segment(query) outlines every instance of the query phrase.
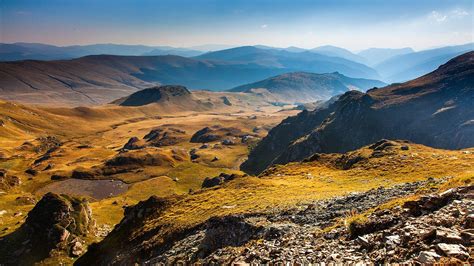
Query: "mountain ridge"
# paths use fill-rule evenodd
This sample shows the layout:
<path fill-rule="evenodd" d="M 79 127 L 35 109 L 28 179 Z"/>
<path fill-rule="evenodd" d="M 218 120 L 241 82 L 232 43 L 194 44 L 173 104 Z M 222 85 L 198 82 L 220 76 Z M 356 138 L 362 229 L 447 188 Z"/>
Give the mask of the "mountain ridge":
<path fill-rule="evenodd" d="M 241 169 L 249 173 L 260 173 L 269 165 L 301 160 L 315 153 L 338 152 L 343 152 L 358 148 L 376 140 L 384 138 L 407 139 L 414 142 L 435 147 L 456 149 L 474 146 L 474 122 L 474 89 L 471 85 L 474 81 L 474 52 L 470 52 L 453 59 L 433 72 L 408 82 L 400 84 L 393 84 L 383 88 L 370 90 L 366 93 L 351 91 L 344 94 L 337 101 L 325 108 L 316 110 L 311 112 L 305 111 L 294 117 L 287 118 L 279 125 L 271 130 L 268 135 L 251 152 L 248 160 L 241 165 Z"/>
<path fill-rule="evenodd" d="M 354 89 L 364 91 L 370 88 L 384 86 L 385 83 L 375 80 L 361 79 L 351 78 L 343 75 L 337 72 L 332 73 L 320 74 L 305 72 L 292 72 L 276 76 L 260 81 L 236 87 L 228 91 L 237 92 L 248 92 L 252 89 L 257 88 L 262 88 L 266 89 L 271 93 L 280 97 L 282 102 L 305 103 L 326 100 L 336 95 L 342 94 L 349 90 Z"/>

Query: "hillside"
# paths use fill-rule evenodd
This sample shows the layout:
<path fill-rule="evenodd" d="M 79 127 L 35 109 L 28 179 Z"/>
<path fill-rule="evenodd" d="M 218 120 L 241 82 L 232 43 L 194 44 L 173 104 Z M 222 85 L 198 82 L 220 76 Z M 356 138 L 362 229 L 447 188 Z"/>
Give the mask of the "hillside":
<path fill-rule="evenodd" d="M 474 50 L 474 43 L 467 43 L 469 44 L 454 46 L 450 46 L 416 52 L 408 53 L 392 57 L 375 65 L 374 67 L 386 82 L 404 82 L 430 72 L 436 69 L 441 65 L 453 58 L 464 53 Z"/>
<path fill-rule="evenodd" d="M 207 104 L 197 99 L 189 90 L 182 86 L 174 85 L 166 85 L 157 87 L 149 88 L 136 92 L 126 97 L 114 101 L 113 104 L 117 104 L 121 106 L 142 106 L 150 104 L 158 104 L 161 106 L 165 106 L 169 109 L 174 110 L 180 110 L 199 111 L 208 110 L 215 106 L 208 102 Z"/>
<path fill-rule="evenodd" d="M 118 98 L 126 96 L 140 89 L 151 87 L 159 83 L 164 84 L 180 84 L 193 89 L 225 89 L 233 87 L 242 83 L 262 79 L 279 73 L 283 70 L 255 66 L 240 65 L 225 63 L 215 63 L 176 56 L 114 56 L 102 55 L 100 56 L 89 56 L 73 60 L 53 61 L 29 61 L 7 62 L 0 63 L 0 84 L 1 98 L 26 103 L 64 105 L 96 105 L 110 102 Z"/>
<path fill-rule="evenodd" d="M 316 152 L 343 152 L 355 149 L 383 138 L 392 139 L 405 139 L 434 147 L 453 149 L 457 149 L 474 146 L 474 100 L 474 52 L 470 52 L 453 59 L 433 72 L 414 80 L 400 84 L 396 84 L 380 89 L 369 90 L 366 94 L 355 91 L 347 92 L 331 105 L 311 112 L 304 111 L 297 116 L 286 119 L 278 126 L 272 129 L 267 137 L 262 140 L 251 152 L 247 161 L 242 164 L 241 169 L 249 173 L 259 173 L 272 164 L 301 160 Z"/>
<path fill-rule="evenodd" d="M 286 50 L 276 49 L 264 49 L 253 46 L 243 46 L 224 50 L 206 53 L 195 58 L 216 61 L 223 61 L 239 63 L 252 64 L 269 67 L 284 69 L 288 72 L 300 71 L 318 73 L 325 73 L 338 72 L 344 75 L 354 77 L 377 79 L 379 76 L 375 70 L 367 66 L 344 58 L 326 55 L 308 51 L 300 52 L 290 52 Z"/>
<path fill-rule="evenodd" d="M 312 102 L 320 100 L 326 100 L 336 95 L 342 94 L 350 90 L 356 90 L 365 91 L 370 88 L 384 86 L 384 83 L 376 80 L 358 79 L 347 77 L 339 73 L 323 74 L 318 74 L 302 72 L 294 72 L 273 77 L 257 82 L 236 87 L 230 90 L 236 92 L 248 92 L 256 88 L 262 88 L 266 89 L 273 94 L 279 97 L 281 102 L 296 102 L 303 103 Z"/>
<path fill-rule="evenodd" d="M 417 217 L 413 215 L 399 216 L 396 211 L 406 201 L 411 200 L 414 207 L 421 195 L 461 185 L 472 184 L 472 154 L 467 152 L 437 150 L 420 145 L 403 142 L 392 142 L 393 146 L 375 150 L 371 147 L 366 147 L 349 154 L 331 154 L 314 158 L 310 161 L 272 168 L 258 178 L 249 176 L 236 178 L 213 188 L 200 190 L 184 196 L 153 197 L 125 210 L 125 217 L 105 239 L 99 243 L 89 247 L 88 252 L 76 261 L 76 265 L 143 263 L 160 263 L 171 264 L 178 261 L 199 262 L 204 264 L 261 263 L 281 259 L 299 262 L 347 262 L 351 260 L 361 262 L 397 262 L 416 259 L 420 252 L 430 250 L 428 245 L 417 248 L 409 245 L 399 246 L 405 253 L 396 256 L 385 252 L 377 258 L 384 246 L 368 249 L 365 254 L 360 250 L 366 242 L 354 241 L 350 234 L 352 226 L 359 226 L 358 236 L 372 237 L 371 233 L 383 233 L 382 230 L 418 221 L 423 224 L 424 219 L 443 216 L 430 210 Z M 468 206 L 471 201 L 467 197 L 469 187 L 462 192 L 452 191 L 449 198 L 434 202 L 436 207 L 451 206 L 453 199 L 460 199 L 459 208 Z M 462 229 L 461 225 L 467 218 L 464 212 L 457 218 L 444 216 L 445 221 L 455 221 L 452 228 L 457 233 Z M 363 156 L 364 159 L 345 169 L 340 165 L 351 156 Z M 376 210 L 385 211 L 385 217 L 393 214 L 392 220 L 373 220 L 372 215 L 380 215 Z M 420 240 L 418 234 L 413 231 L 404 241 L 432 241 L 424 239 Z M 441 228 L 426 222 L 423 228 Z M 401 146 L 408 146 L 410 150 L 403 150 Z M 408 253 L 407 258 L 396 257 Z M 442 178 L 448 174 L 452 178 Z M 455 156 L 456 160 L 446 159 Z M 336 253 L 342 256 L 331 256 Z"/>

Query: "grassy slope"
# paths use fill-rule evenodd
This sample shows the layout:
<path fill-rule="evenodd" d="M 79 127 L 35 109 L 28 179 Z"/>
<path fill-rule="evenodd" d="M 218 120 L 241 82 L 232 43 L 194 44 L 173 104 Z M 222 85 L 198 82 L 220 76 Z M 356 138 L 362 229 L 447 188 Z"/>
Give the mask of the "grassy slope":
<path fill-rule="evenodd" d="M 218 188 L 206 189 L 179 199 L 157 217 L 149 217 L 144 223 L 143 227 L 136 228 L 132 233 L 133 238 L 143 236 L 157 228 L 165 226 L 166 230 L 159 230 L 147 244 L 159 243 L 171 232 L 192 227 L 203 222 L 211 217 L 232 214 L 273 211 L 296 206 L 300 204 L 341 195 L 355 191 L 364 191 L 381 186 L 387 187 L 401 183 L 424 180 L 430 177 L 439 178 L 448 176 L 453 177 L 451 183 L 445 186 L 453 186 L 460 183 L 471 183 L 474 176 L 474 149 L 459 151 L 451 151 L 434 149 L 416 144 L 410 144 L 410 150 L 406 151 L 398 150 L 394 153 L 380 158 L 371 158 L 367 161 L 358 163 L 348 170 L 341 170 L 326 161 L 318 162 L 293 163 L 282 166 L 276 166 L 258 177 L 245 177 L 234 180 Z M 115 243 L 106 241 L 103 246 L 110 251 L 117 248 Z M 357 152 L 365 156 L 372 151 L 365 147 Z"/>

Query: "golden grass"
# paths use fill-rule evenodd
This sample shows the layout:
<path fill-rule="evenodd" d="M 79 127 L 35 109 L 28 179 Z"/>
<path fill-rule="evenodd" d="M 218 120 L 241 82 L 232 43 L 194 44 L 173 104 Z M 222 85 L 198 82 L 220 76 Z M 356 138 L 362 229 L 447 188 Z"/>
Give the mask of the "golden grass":
<path fill-rule="evenodd" d="M 372 158 L 367 162 L 348 170 L 341 170 L 318 162 L 294 163 L 283 166 L 279 166 L 267 176 L 258 177 L 246 177 L 231 181 L 218 189 L 208 189 L 192 195 L 188 195 L 168 209 L 158 219 L 147 221 L 147 228 L 151 229 L 163 223 L 176 228 L 190 227 L 204 221 L 213 216 L 219 216 L 242 213 L 263 212 L 273 208 L 289 208 L 300 204 L 341 195 L 354 191 L 364 191 L 381 186 L 387 187 L 406 182 L 424 180 L 430 177 L 439 178 L 446 176 L 457 178 L 468 176 L 474 176 L 474 154 L 466 154 L 460 151 L 453 151 L 437 150 L 412 143 L 410 151 L 398 151 L 396 155 L 392 155 L 380 158 Z M 452 159 L 455 155 L 456 160 Z"/>

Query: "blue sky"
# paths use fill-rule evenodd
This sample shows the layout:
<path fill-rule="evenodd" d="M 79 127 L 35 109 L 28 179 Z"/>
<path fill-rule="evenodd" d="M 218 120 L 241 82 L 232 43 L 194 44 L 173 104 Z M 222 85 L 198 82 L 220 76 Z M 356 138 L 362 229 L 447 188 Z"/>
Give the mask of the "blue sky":
<path fill-rule="evenodd" d="M 472 0 L 411 0 L 387 1 L 349 0 L 341 1 L 295 0 L 291 1 L 273 0 L 237 0 L 233 1 L 221 0 L 81 0 L 0 0 L 0 42 L 39 42 L 60 45 L 102 43 L 165 45 L 184 47 L 206 44 L 249 45 L 258 44 L 282 47 L 293 46 L 308 48 L 324 45 L 334 45 L 354 50 L 370 47 L 411 47 L 419 49 L 472 42 L 474 28 L 473 14 L 474 9 Z"/>

